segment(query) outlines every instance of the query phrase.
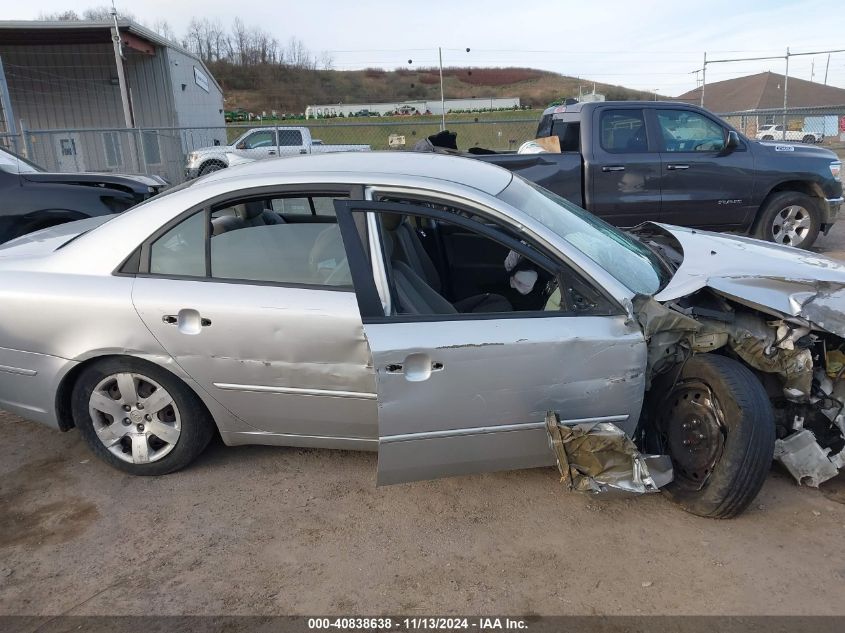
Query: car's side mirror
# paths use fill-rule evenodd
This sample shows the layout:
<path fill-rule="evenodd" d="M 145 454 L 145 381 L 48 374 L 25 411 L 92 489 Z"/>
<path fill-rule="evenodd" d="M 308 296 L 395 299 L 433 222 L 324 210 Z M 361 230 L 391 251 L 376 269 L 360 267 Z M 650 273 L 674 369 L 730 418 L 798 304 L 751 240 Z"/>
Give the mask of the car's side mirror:
<path fill-rule="evenodd" d="M 740 145 L 740 141 L 739 136 L 737 132 L 733 130 L 729 130 L 727 134 L 726 142 L 720 155 L 727 155 L 731 153 L 737 149 Z"/>
<path fill-rule="evenodd" d="M 245 141 L 241 141 L 236 145 L 236 149 L 243 150 L 243 149 L 247 149 Z"/>

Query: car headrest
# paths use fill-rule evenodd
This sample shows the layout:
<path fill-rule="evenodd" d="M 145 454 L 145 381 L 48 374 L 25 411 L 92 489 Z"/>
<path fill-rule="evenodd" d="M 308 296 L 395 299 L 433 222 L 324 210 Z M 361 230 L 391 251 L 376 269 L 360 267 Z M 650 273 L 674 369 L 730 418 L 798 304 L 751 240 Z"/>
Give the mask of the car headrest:
<path fill-rule="evenodd" d="M 263 201 L 251 201 L 245 203 L 243 206 L 244 219 L 250 220 L 259 216 L 267 210 Z"/>
<path fill-rule="evenodd" d="M 404 215 L 393 213 L 383 213 L 381 216 L 382 225 L 385 230 L 389 232 L 392 232 L 398 229 L 404 219 Z"/>

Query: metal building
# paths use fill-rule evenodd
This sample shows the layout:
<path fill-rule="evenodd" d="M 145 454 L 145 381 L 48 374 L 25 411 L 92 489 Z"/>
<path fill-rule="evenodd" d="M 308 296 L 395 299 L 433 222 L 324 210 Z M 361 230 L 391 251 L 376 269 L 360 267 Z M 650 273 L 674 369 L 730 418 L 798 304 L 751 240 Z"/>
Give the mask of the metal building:
<path fill-rule="evenodd" d="M 184 153 L 196 147 L 226 141 L 222 90 L 201 60 L 190 51 L 129 20 L 109 22 L 0 21 L 0 63 L 9 95 L 0 120 L 4 120 L 7 133 L 18 134 L 23 144 L 21 152 L 48 169 L 67 171 L 101 170 L 158 172 L 166 178 L 181 171 Z M 178 128 L 208 128 L 208 134 L 186 136 Z"/>

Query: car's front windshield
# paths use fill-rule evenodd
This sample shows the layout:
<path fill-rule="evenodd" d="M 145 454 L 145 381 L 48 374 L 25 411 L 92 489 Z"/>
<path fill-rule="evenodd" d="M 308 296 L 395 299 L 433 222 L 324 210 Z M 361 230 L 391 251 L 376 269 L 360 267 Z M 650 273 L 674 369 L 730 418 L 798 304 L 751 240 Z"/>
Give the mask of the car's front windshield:
<path fill-rule="evenodd" d="M 514 174 L 513 181 L 496 197 L 527 214 L 565 240 L 635 293 L 649 295 L 656 293 L 668 280 L 669 274 L 657 255 L 647 247 L 626 233 L 615 228 L 586 211 L 551 192 Z"/>

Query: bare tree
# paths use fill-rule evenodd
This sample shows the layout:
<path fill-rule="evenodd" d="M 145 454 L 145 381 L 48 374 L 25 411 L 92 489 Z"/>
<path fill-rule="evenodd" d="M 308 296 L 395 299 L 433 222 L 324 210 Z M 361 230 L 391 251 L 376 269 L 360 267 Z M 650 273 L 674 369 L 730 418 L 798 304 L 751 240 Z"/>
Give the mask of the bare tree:
<path fill-rule="evenodd" d="M 103 22 L 111 20 L 111 8 L 107 6 L 99 6 L 85 9 L 82 14 L 82 19 L 86 20 Z M 118 18 L 127 19 L 134 21 L 137 21 L 135 17 L 131 12 L 124 10 L 118 10 L 117 13 Z"/>
<path fill-rule="evenodd" d="M 334 59 L 329 51 L 322 51 L 320 54 L 320 65 L 321 69 L 326 70 L 334 70 Z"/>
<path fill-rule="evenodd" d="M 152 29 L 161 36 L 173 42 L 177 42 L 177 36 L 165 18 L 161 18 L 152 23 Z"/>
<path fill-rule="evenodd" d="M 285 50 L 284 59 L 285 63 L 296 68 L 306 69 L 310 68 L 312 69 L 316 67 L 316 60 L 311 57 L 310 53 L 302 41 L 295 37 L 291 37 Z"/>
<path fill-rule="evenodd" d="M 49 13 L 40 12 L 38 16 L 38 20 L 49 21 L 79 21 L 81 18 L 75 11 L 71 10 Z"/>

